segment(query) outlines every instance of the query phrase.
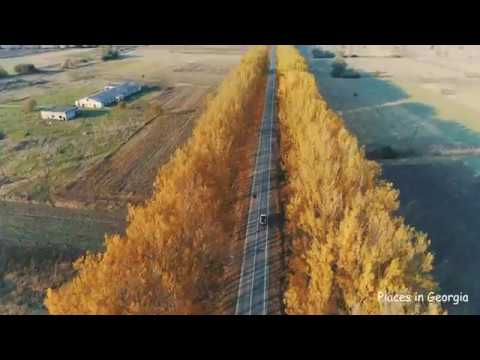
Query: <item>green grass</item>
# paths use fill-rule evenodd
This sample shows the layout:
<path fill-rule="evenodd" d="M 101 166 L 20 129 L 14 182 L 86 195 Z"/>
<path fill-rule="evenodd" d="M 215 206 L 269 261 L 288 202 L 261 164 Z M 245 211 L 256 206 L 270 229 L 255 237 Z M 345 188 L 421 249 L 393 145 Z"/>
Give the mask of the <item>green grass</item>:
<path fill-rule="evenodd" d="M 92 93 L 95 89 L 91 86 L 84 85 L 66 89 L 48 90 L 44 95 L 33 97 L 37 101 L 38 107 L 36 111 L 26 114 L 21 111 L 21 104 L 10 103 L 8 107 L 0 107 L 0 128 L 5 134 L 5 140 L 0 142 L 0 166 L 6 171 L 7 175 L 17 179 L 22 178 L 33 178 L 33 184 L 26 185 L 22 191 L 43 199 L 43 190 L 36 186 L 43 174 L 48 162 L 54 186 L 63 184 L 77 174 L 88 159 L 106 156 L 114 151 L 136 130 L 144 124 L 143 109 L 146 105 L 143 99 L 134 99 L 126 109 L 115 108 L 96 111 L 83 111 L 78 118 L 68 122 L 58 121 L 45 121 L 40 118 L 40 109 L 44 107 L 71 105 L 77 99 Z"/>
<path fill-rule="evenodd" d="M 35 99 L 37 102 L 38 106 L 60 106 L 73 105 L 77 99 L 90 95 L 93 92 L 100 89 L 91 85 L 83 85 L 81 86 L 70 86 L 67 88 L 59 90 L 60 89 L 55 89 L 49 90 L 43 95 L 35 97 Z"/>

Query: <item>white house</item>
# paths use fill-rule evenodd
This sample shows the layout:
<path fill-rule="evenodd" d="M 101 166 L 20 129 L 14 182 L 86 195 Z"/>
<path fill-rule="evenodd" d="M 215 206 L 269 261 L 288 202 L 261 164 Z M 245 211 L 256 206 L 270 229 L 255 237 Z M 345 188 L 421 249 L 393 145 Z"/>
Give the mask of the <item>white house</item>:
<path fill-rule="evenodd" d="M 77 100 L 75 103 L 78 108 L 98 109 L 117 103 L 142 90 L 142 86 L 133 82 L 128 82 L 118 85 L 111 85 L 105 86 L 104 90 L 96 94 Z"/>
<path fill-rule="evenodd" d="M 66 107 L 62 108 L 53 108 L 41 111 L 41 118 L 43 119 L 60 120 L 67 121 L 72 119 L 76 117 L 77 113 L 77 108 L 75 107 Z"/>

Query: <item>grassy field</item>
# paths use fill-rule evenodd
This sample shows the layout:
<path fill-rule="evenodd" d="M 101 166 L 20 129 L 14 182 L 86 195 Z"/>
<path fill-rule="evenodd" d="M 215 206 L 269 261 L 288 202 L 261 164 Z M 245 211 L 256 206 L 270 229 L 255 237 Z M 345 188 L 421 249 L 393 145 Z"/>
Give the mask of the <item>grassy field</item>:
<path fill-rule="evenodd" d="M 114 150 L 133 133 L 144 124 L 145 119 L 143 113 L 146 107 L 146 103 L 140 99 L 129 104 L 126 109 L 117 108 L 104 110 L 83 112 L 79 118 L 73 121 L 65 122 L 40 120 L 39 110 L 27 114 L 23 113 L 21 107 L 17 104 L 5 104 L 17 106 L 5 107 L 0 106 L 0 126 L 7 138 L 1 142 L 0 164 L 3 174 L 14 184 L 19 179 L 27 179 L 31 180 L 18 187 L 10 186 L 0 190 L 0 194 L 17 197 L 24 193 L 30 193 L 47 169 L 51 171 L 51 182 L 53 186 L 63 183 L 73 176 L 83 166 L 87 166 L 92 160 L 107 155 Z M 87 86 L 73 87 L 60 92 L 47 91 L 43 96 L 34 97 L 40 108 L 56 105 L 69 105 L 77 98 L 90 94 L 95 88 Z M 33 197 L 33 200 L 46 200 Z M 32 195 L 37 195 L 35 190 Z"/>
<path fill-rule="evenodd" d="M 454 70 L 442 63 L 413 58 L 355 58 L 347 60 L 350 66 L 360 71 L 366 76 L 360 79 L 333 79 L 329 74 L 331 60 L 309 60 L 320 90 L 333 109 L 342 114 L 349 128 L 366 148 L 390 146 L 399 154 L 401 158 L 380 160 L 384 178 L 392 182 L 400 191 L 400 212 L 408 223 L 429 234 L 435 256 L 435 274 L 443 294 L 468 294 L 470 301 L 466 304 L 447 307 L 451 314 L 480 314 L 480 286 L 476 276 L 480 271 L 478 259 L 480 252 L 480 222 L 477 215 L 480 211 L 480 157 L 478 151 L 480 147 L 480 123 L 478 115 L 478 102 L 471 97 L 480 90 L 480 79 L 466 79 L 464 72 L 473 69 L 461 67 L 462 61 L 458 61 L 458 67 Z M 385 72 L 383 77 L 367 76 L 374 71 Z M 455 89 L 454 95 L 450 92 L 442 93 L 441 89 Z M 308 54 L 307 49 L 303 48 L 304 54 Z"/>

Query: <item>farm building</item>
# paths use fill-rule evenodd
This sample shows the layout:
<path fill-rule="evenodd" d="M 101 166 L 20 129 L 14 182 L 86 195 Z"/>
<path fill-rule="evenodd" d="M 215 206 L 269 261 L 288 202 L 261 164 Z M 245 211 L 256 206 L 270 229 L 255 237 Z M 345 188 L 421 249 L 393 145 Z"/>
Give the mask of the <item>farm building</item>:
<path fill-rule="evenodd" d="M 97 109 L 117 103 L 142 90 L 142 86 L 138 84 L 131 82 L 127 82 L 119 85 L 111 85 L 105 86 L 104 90 L 96 94 L 77 100 L 75 103 L 77 107 L 82 108 Z"/>
<path fill-rule="evenodd" d="M 43 119 L 60 120 L 67 121 L 72 119 L 76 117 L 77 113 L 77 108 L 73 106 L 72 107 L 56 108 L 54 108 L 46 110 L 42 110 L 41 113 L 41 118 Z"/>

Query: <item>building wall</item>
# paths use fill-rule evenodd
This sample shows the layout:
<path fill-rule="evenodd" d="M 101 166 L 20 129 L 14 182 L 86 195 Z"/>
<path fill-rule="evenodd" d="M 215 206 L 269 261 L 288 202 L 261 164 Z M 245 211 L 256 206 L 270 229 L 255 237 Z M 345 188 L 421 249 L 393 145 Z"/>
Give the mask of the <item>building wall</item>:
<path fill-rule="evenodd" d="M 75 110 L 70 110 L 65 113 L 67 118 L 67 120 L 69 120 L 75 118 L 77 113 Z"/>
<path fill-rule="evenodd" d="M 76 114 L 76 112 L 72 110 L 70 111 L 65 112 L 47 111 L 41 111 L 41 118 L 44 119 L 55 120 L 59 120 L 66 121 L 75 118 Z"/>
<path fill-rule="evenodd" d="M 67 116 L 65 113 L 57 112 L 46 111 L 42 111 L 41 114 L 42 119 L 61 120 L 67 120 Z"/>
<path fill-rule="evenodd" d="M 77 100 L 75 103 L 78 108 L 82 108 L 97 109 L 103 108 L 104 106 L 105 105 L 100 102 L 96 101 L 89 98 L 82 98 L 84 99 Z"/>

